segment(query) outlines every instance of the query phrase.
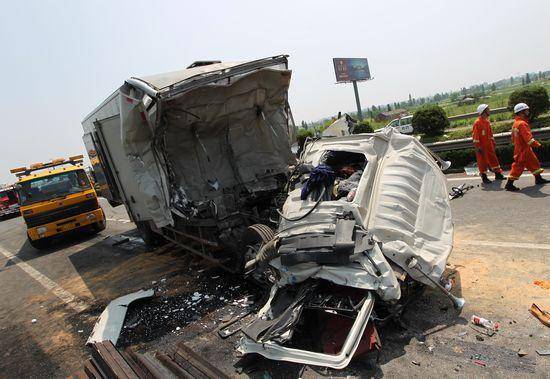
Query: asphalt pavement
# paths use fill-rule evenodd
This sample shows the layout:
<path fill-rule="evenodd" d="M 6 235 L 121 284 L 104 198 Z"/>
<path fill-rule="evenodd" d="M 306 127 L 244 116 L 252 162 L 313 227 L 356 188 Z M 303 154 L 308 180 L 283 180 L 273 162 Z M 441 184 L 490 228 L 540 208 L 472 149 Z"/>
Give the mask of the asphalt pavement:
<path fill-rule="evenodd" d="M 343 371 L 321 369 L 296 365 L 260 363 L 258 368 L 272 377 L 365 376 L 480 377 L 550 377 L 550 356 L 538 356 L 537 350 L 550 349 L 550 331 L 527 311 L 533 302 L 550 311 L 550 291 L 534 284 L 535 280 L 550 280 L 550 185 L 535 186 L 531 175 L 525 174 L 518 182 L 520 194 L 503 191 L 503 181 L 483 186 L 478 178 L 461 175 L 449 175 L 449 187 L 467 183 L 475 186 L 462 197 L 452 201 L 455 230 L 455 243 L 448 272 L 455 280 L 452 292 L 467 299 L 467 305 L 459 316 L 443 295 L 431 290 L 411 304 L 403 319 L 407 329 L 390 325 L 379 330 L 383 344 L 380 356 L 359 358 Z M 37 251 L 27 243 L 23 220 L 19 217 L 0 222 L 0 378 L 25 378 L 64 377 L 79 368 L 89 352 L 84 345 L 98 315 L 110 300 L 165 279 L 175 293 L 193 290 L 189 281 L 181 283 L 180 278 L 189 276 L 189 259 L 179 248 L 148 250 L 139 238 L 123 207 L 111 208 L 106 202 L 102 202 L 108 218 L 107 229 L 98 234 L 78 233 L 44 251 Z M 212 330 L 196 331 L 196 326 L 188 325 L 196 332 L 156 336 L 137 348 L 154 349 L 177 338 L 185 340 L 197 349 L 210 352 L 225 371 L 235 377 L 233 341 L 220 343 Z M 469 319 L 474 313 L 501 323 L 501 330 L 493 337 L 485 336 L 470 327 Z M 517 355 L 520 348 L 526 355 Z"/>

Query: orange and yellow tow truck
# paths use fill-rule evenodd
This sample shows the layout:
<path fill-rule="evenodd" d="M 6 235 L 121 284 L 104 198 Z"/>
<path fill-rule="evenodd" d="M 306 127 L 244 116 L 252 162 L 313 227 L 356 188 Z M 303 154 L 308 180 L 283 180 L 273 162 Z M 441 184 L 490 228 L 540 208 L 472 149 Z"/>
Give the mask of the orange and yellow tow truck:
<path fill-rule="evenodd" d="M 35 248 L 40 249 L 47 247 L 54 237 L 62 235 L 67 232 L 86 228 L 98 232 L 104 229 L 106 225 L 105 214 L 99 204 L 97 195 L 83 166 L 83 155 L 78 155 L 66 159 L 62 158 L 43 163 L 37 163 L 27 166 L 9 170 L 19 178 L 16 185 L 18 194 L 21 214 L 27 226 L 27 235 L 29 243 Z"/>

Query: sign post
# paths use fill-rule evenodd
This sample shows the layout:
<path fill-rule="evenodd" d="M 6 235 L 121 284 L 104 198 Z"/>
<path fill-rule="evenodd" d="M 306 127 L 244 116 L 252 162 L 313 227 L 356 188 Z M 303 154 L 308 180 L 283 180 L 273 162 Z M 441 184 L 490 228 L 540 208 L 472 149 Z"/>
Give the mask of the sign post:
<path fill-rule="evenodd" d="M 353 82 L 352 80 L 354 90 L 356 103 L 357 109 L 357 114 L 359 121 L 362 121 L 363 120 L 362 111 L 360 103 L 359 93 L 358 92 L 357 82 L 355 79 Z"/>
<path fill-rule="evenodd" d="M 333 58 L 333 63 L 334 65 L 337 83 L 347 83 L 351 82 L 353 85 L 357 109 L 357 116 L 360 122 L 363 120 L 362 111 L 357 84 L 358 81 L 365 81 L 371 79 L 370 71 L 367 58 Z"/>

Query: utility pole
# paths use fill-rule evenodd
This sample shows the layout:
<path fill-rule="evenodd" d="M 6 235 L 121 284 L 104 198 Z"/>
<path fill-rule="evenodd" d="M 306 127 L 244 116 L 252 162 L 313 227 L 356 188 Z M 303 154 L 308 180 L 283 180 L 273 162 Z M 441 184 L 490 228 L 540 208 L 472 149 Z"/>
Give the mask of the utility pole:
<path fill-rule="evenodd" d="M 354 90 L 356 103 L 357 109 L 357 114 L 359 121 L 363 121 L 363 117 L 361 108 L 360 101 L 357 84 L 357 81 L 353 80 L 355 81 L 352 81 Z"/>

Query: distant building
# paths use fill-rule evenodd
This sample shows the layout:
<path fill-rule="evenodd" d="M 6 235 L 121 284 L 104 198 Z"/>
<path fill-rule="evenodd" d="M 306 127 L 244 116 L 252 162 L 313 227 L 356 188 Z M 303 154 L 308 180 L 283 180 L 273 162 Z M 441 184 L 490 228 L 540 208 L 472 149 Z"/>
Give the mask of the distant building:
<path fill-rule="evenodd" d="M 476 100 L 475 99 L 474 97 L 468 96 L 464 96 L 458 103 L 459 105 L 463 105 L 474 104 Z"/>
<path fill-rule="evenodd" d="M 402 117 L 403 116 L 408 114 L 407 110 L 403 109 L 395 109 L 391 111 L 382 112 L 377 115 L 376 118 L 377 121 L 387 121 Z"/>

